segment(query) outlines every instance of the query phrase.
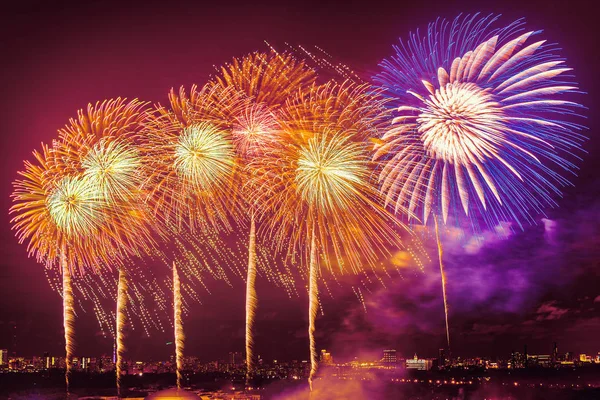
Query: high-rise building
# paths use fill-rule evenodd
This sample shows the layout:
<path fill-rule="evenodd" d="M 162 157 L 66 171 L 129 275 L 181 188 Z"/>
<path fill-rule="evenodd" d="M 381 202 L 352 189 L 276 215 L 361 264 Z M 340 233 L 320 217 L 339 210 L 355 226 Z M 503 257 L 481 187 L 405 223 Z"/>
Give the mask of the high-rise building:
<path fill-rule="evenodd" d="M 8 350 L 6 349 L 0 349 L 0 366 L 7 365 L 8 363 Z"/>
<path fill-rule="evenodd" d="M 397 354 L 396 350 L 383 350 L 383 355 L 382 362 L 386 364 L 396 364 L 397 362 Z"/>
<path fill-rule="evenodd" d="M 329 365 L 333 364 L 333 358 L 331 354 L 332 353 L 327 352 L 327 350 L 323 349 L 321 351 L 321 356 L 320 363 L 324 365 Z"/>

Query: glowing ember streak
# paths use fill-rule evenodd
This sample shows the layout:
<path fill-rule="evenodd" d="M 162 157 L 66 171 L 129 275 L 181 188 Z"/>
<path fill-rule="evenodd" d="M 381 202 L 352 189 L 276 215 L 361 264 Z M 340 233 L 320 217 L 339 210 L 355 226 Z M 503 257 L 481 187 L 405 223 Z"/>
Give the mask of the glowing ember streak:
<path fill-rule="evenodd" d="M 176 366 L 177 388 L 181 390 L 182 382 L 183 359 L 184 349 L 184 342 L 185 338 L 182 319 L 182 306 L 181 285 L 175 262 L 173 264 L 173 285 L 174 307 L 174 331 L 176 355 Z"/>
<path fill-rule="evenodd" d="M 442 244 L 440 239 L 438 223 L 436 218 L 434 218 L 436 240 L 439 260 L 440 273 L 442 286 L 442 291 L 444 308 L 446 331 L 448 349 L 450 349 L 450 341 L 449 322 L 449 318 L 448 305 L 446 291 L 446 278 L 444 270 L 443 261 L 443 251 Z"/>
<path fill-rule="evenodd" d="M 268 53 L 255 52 L 241 59 L 235 59 L 229 64 L 222 67 L 220 73 L 216 78 L 216 82 L 224 88 L 231 87 L 251 97 L 258 103 L 266 103 L 270 108 L 283 106 L 285 102 L 301 88 L 306 87 L 313 83 L 316 78 L 315 72 L 306 66 L 305 61 L 297 60 L 290 54 L 272 51 Z"/>
<path fill-rule="evenodd" d="M 310 346 L 310 353 L 311 367 L 308 380 L 311 392 L 313 388 L 313 380 L 316 374 L 318 366 L 318 362 L 315 337 L 315 332 L 316 328 L 315 323 L 319 307 L 318 290 L 318 272 L 316 240 L 316 236 L 314 230 L 311 235 L 310 254 L 309 277 L 309 325 L 308 330 Z"/>
<path fill-rule="evenodd" d="M 127 317 L 126 313 L 127 309 L 128 285 L 128 281 L 126 273 L 122 267 L 119 271 L 118 288 L 116 314 L 116 382 L 118 394 L 121 397 L 122 371 L 124 362 L 124 358 L 123 358 L 125 350 L 124 340 L 125 334 L 125 328 L 127 321 Z"/>
<path fill-rule="evenodd" d="M 62 285 L 63 289 L 62 293 L 63 301 L 63 323 L 65 339 L 65 348 L 66 354 L 65 361 L 66 369 L 65 376 L 67 393 L 69 393 L 71 372 L 73 364 L 74 340 L 74 335 L 73 328 L 75 316 L 74 313 L 74 304 L 71 275 L 67 261 L 66 252 L 66 246 L 62 246 L 61 262 L 62 274 Z"/>
<path fill-rule="evenodd" d="M 257 305 L 257 300 L 255 284 L 256 278 L 256 253 L 255 248 L 256 244 L 255 223 L 254 215 L 252 215 L 251 220 L 248 249 L 248 268 L 246 286 L 246 337 L 245 341 L 246 351 L 246 362 L 247 370 L 246 377 L 247 385 L 251 377 L 251 373 L 254 371 L 253 346 L 253 330 Z"/>

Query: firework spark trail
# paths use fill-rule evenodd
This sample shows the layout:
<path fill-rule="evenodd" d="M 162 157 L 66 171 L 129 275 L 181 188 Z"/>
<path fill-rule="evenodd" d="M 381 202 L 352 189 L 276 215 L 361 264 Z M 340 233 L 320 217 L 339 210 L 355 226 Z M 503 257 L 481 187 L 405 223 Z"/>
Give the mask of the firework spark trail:
<path fill-rule="evenodd" d="M 253 334 L 253 330 L 257 305 L 257 300 L 255 283 L 256 279 L 256 248 L 255 217 L 252 213 L 248 247 L 248 267 L 246 287 L 246 335 L 245 339 L 246 353 L 246 364 L 247 368 L 246 375 L 246 384 L 248 384 L 254 371 L 254 358 L 253 347 L 254 341 Z"/>
<path fill-rule="evenodd" d="M 174 331 L 176 355 L 176 366 L 177 386 L 178 390 L 181 389 L 182 383 L 183 357 L 184 351 L 184 342 L 185 338 L 182 319 L 182 306 L 181 285 L 175 262 L 173 264 L 173 287 L 174 309 Z"/>
<path fill-rule="evenodd" d="M 66 365 L 65 380 L 67 393 L 69 393 L 70 385 L 70 380 L 73 361 L 74 341 L 74 335 L 73 328 L 75 316 L 74 313 L 74 304 L 73 293 L 70 269 L 67 262 L 66 250 L 66 246 L 63 243 L 61 255 L 62 280 L 63 314 L 63 321 L 65 340 L 65 346 L 66 356 L 65 361 Z"/>
<path fill-rule="evenodd" d="M 434 221 L 436 238 L 438 254 L 441 279 L 443 299 L 445 317 L 446 333 L 447 338 L 448 350 L 450 349 L 450 339 L 449 318 L 447 297 L 446 290 L 446 276 L 444 271 L 443 260 L 443 250 L 439 232 L 439 228 L 438 224 L 437 217 L 434 217 Z"/>
<path fill-rule="evenodd" d="M 318 364 L 315 336 L 315 332 L 316 328 L 315 323 L 319 307 L 318 290 L 318 272 L 316 238 L 314 228 L 311 235 L 309 274 L 309 325 L 308 330 L 310 346 L 310 355 L 311 367 L 308 381 L 311 392 L 313 388 L 313 380 L 317 372 Z"/>
<path fill-rule="evenodd" d="M 124 346 L 125 327 L 127 322 L 127 308 L 128 286 L 128 280 L 124 268 L 120 268 L 119 273 L 117 293 L 116 316 L 116 381 L 118 396 L 121 397 L 122 372 L 124 361 L 125 344 Z"/>

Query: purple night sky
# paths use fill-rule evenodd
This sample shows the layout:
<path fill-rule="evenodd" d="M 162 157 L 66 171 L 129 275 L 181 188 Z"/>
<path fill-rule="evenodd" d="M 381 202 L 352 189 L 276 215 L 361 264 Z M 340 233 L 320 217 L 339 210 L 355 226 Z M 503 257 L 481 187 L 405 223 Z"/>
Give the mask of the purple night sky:
<path fill-rule="evenodd" d="M 439 17 L 453 18 L 460 12 L 502 13 L 505 23 L 523 16 L 531 29 L 544 29 L 544 37 L 559 44 L 583 91 L 589 127 L 582 167 L 556 208 L 537 218 L 538 224 L 521 230 L 507 224 L 477 237 L 448 230 L 444 235 L 453 352 L 458 355 L 506 356 L 527 343 L 530 353 L 548 354 L 556 341 L 560 352 L 600 352 L 600 181 L 598 177 L 600 142 L 596 136 L 600 37 L 596 15 L 584 1 L 502 1 L 493 7 L 480 1 L 438 2 L 367 2 L 338 6 L 324 2 L 305 2 L 289 7 L 282 2 L 257 6 L 247 2 L 186 5 L 175 1 L 123 5 L 119 2 L 85 2 L 57 5 L 27 1 L 6 10 L 0 28 L 2 96 L 0 139 L 2 143 L 0 244 L 0 348 L 11 348 L 15 330 L 18 355 L 63 354 L 61 299 L 48 285 L 41 266 L 27 258 L 26 248 L 17 243 L 9 223 L 11 183 L 33 150 L 56 137 L 56 131 L 88 103 L 117 96 L 166 103 L 169 88 L 205 82 L 216 66 L 255 50 L 265 50 L 264 39 L 276 46 L 286 43 L 320 46 L 367 78 L 377 71 L 377 63 L 390 54 L 397 39 Z M 333 297 L 322 296 L 324 315 L 317 318 L 317 347 L 329 349 L 340 360 L 362 355 L 379 355 L 382 348 L 395 348 L 405 356 L 434 356 L 445 340 L 441 290 L 433 238 L 422 236 L 434 262 L 425 265 L 424 273 L 410 263 L 398 267 L 403 272 L 386 281 L 387 288 L 370 284 L 371 293 L 364 291 L 367 312 L 350 288 L 354 278 L 343 278 L 340 287 L 333 285 Z M 224 358 L 229 351 L 244 351 L 244 281 L 234 278 L 232 288 L 220 282 L 209 282 L 212 295 L 200 290 L 203 305 L 194 304 L 186 318 L 186 353 L 207 360 Z M 275 289 L 262 280 L 259 284 L 259 306 L 256 341 L 257 351 L 264 359 L 307 359 L 307 295 L 289 299 L 282 289 Z M 111 353 L 112 341 L 102 337 L 92 312 L 81 314 L 76 323 L 77 355 Z M 168 358 L 173 348 L 164 344 L 172 339 L 168 333 L 153 332 L 148 339 L 139 329 L 128 333 L 128 358 Z"/>

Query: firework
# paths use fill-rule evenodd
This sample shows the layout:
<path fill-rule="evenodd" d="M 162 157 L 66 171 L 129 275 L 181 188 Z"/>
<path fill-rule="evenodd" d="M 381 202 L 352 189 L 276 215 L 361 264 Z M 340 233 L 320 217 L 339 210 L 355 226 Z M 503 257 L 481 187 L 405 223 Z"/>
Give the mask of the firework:
<path fill-rule="evenodd" d="M 525 31 L 523 20 L 518 20 L 505 27 L 493 28 L 499 17 L 474 15 L 457 18 L 451 22 L 440 20 L 428 26 L 427 35 L 411 34 L 409 40 L 395 47 L 396 54 L 381 63 L 382 71 L 375 80 L 396 111 L 392 127 L 383 136 L 375 156 L 384 161 L 380 176 L 381 189 L 387 196 L 386 201 L 395 207 L 406 207 L 427 222 L 430 214 L 446 223 L 452 213 L 454 217 L 467 216 L 475 227 L 481 222 L 493 227 L 500 221 L 530 222 L 548 206 L 556 205 L 553 199 L 568 182 L 564 176 L 574 171 L 573 152 L 580 149 L 583 138 L 578 132 L 581 127 L 570 121 L 582 106 L 564 98 L 578 89 L 563 59 L 558 56 L 556 47 L 536 38 L 540 32 Z"/>
<path fill-rule="evenodd" d="M 270 146 L 277 137 L 276 133 L 279 128 L 276 116 L 281 105 L 294 94 L 313 83 L 316 77 L 314 71 L 306 66 L 304 62 L 296 60 L 292 55 L 272 51 L 268 53 L 253 53 L 241 59 L 234 59 L 232 63 L 223 66 L 215 80 L 216 84 L 226 89 L 236 90 L 252 100 L 235 115 L 232 134 L 238 155 L 246 167 L 240 175 L 243 179 L 253 172 L 248 167 L 254 158 L 260 156 L 263 149 Z M 247 373 L 246 378 L 248 384 L 254 370 L 253 334 L 257 303 L 255 283 L 256 279 L 256 268 L 255 205 L 247 204 L 245 208 L 249 208 L 250 228 L 248 243 L 248 259 L 246 285 L 246 358 Z M 243 187 L 246 194 L 252 193 L 252 187 L 244 182 Z M 242 201 L 251 196 L 240 196 Z"/>
<path fill-rule="evenodd" d="M 309 334 L 311 358 L 311 385 L 317 369 L 317 363 L 314 333 L 316 316 L 319 302 L 317 281 L 320 274 L 320 265 L 324 264 L 331 272 L 362 272 L 364 266 L 374 267 L 380 256 L 401 243 L 400 235 L 392 215 L 385 210 L 374 180 L 368 138 L 380 134 L 383 108 L 382 100 L 376 94 L 372 94 L 368 85 L 342 84 L 331 83 L 321 86 L 312 86 L 287 103 L 284 110 L 278 140 L 252 164 L 256 203 L 265 215 L 264 232 L 273 238 L 277 249 L 294 258 L 297 253 L 309 264 Z M 334 270 L 334 262 L 339 268 Z"/>
<path fill-rule="evenodd" d="M 152 235 L 157 232 L 157 224 L 151 221 L 151 215 L 144 202 L 145 199 L 140 189 L 147 174 L 142 163 L 141 156 L 134 143 L 134 139 L 148 117 L 147 104 L 136 99 L 129 101 L 119 98 L 88 105 L 87 109 L 78 111 L 78 119 L 71 119 L 69 124 L 59 131 L 60 140 L 55 144 L 57 155 L 67 171 L 72 171 L 85 177 L 104 200 L 104 214 L 107 220 L 102 229 L 110 238 L 115 249 L 120 253 L 120 257 L 110 260 L 119 270 L 116 311 L 116 351 L 117 355 L 116 376 L 117 390 L 121 392 L 121 373 L 123 365 L 124 343 L 128 290 L 128 284 L 123 259 L 130 256 L 140 257 L 152 254 L 155 243 Z"/>
<path fill-rule="evenodd" d="M 141 147 L 146 162 L 152 172 L 150 178 L 146 182 L 155 212 L 163 220 L 176 226 L 187 224 L 192 228 L 206 229 L 209 225 L 217 229 L 230 228 L 229 216 L 235 209 L 233 201 L 236 197 L 236 187 L 232 184 L 237 164 L 231 132 L 232 117 L 242 106 L 244 100 L 232 90 L 222 89 L 214 85 L 207 85 L 200 89 L 193 86 L 189 95 L 182 89 L 177 93 L 171 91 L 169 95 L 171 110 L 159 106 L 140 137 Z"/>
<path fill-rule="evenodd" d="M 236 214 L 237 187 L 233 181 L 238 168 L 231 131 L 232 118 L 247 100 L 233 90 L 221 88 L 214 84 L 208 84 L 201 88 L 192 87 L 188 95 L 182 87 L 178 93 L 172 90 L 169 95 L 171 110 L 159 105 L 138 137 L 144 161 L 150 172 L 143 186 L 148 192 L 148 200 L 156 217 L 167 227 L 174 237 L 178 248 L 192 246 L 196 254 L 191 254 L 183 250 L 183 261 L 179 264 L 187 269 L 189 274 L 200 277 L 194 265 L 197 256 L 201 257 L 208 253 L 207 248 L 212 247 L 216 253 L 223 254 L 225 246 L 218 248 L 215 238 L 221 232 L 231 230 L 230 218 Z M 178 362 L 178 384 L 181 384 L 181 360 L 183 356 L 183 328 L 181 321 L 181 290 L 174 287 L 174 293 L 179 290 L 176 311 L 178 320 L 174 321 L 176 338 L 182 344 L 176 346 Z M 212 254 L 213 263 L 219 268 L 220 278 L 228 279 Z M 211 269 L 209 260 L 203 260 L 200 267 Z M 181 240 L 176 238 L 183 233 L 188 235 Z"/>
<path fill-rule="evenodd" d="M 173 286 L 174 308 L 174 331 L 176 351 L 176 364 L 177 388 L 181 389 L 182 380 L 183 360 L 184 342 L 185 338 L 184 334 L 182 317 L 181 285 L 175 262 L 173 264 Z"/>
<path fill-rule="evenodd" d="M 73 339 L 74 306 L 73 301 L 72 275 L 76 270 L 83 271 L 86 267 L 90 267 L 107 260 L 113 249 L 110 245 L 110 240 L 100 229 L 105 221 L 103 211 L 105 203 L 88 179 L 78 176 L 66 176 L 61 164 L 57 160 L 55 150 L 43 145 L 41 152 L 34 152 L 35 162 L 25 161 L 25 170 L 18 173 L 23 178 L 14 182 L 13 205 L 10 212 L 16 214 L 11 221 L 20 243 L 28 240 L 28 252 L 49 269 L 57 265 L 62 272 L 62 289 L 66 355 L 66 383 L 68 392 L 74 344 Z"/>

